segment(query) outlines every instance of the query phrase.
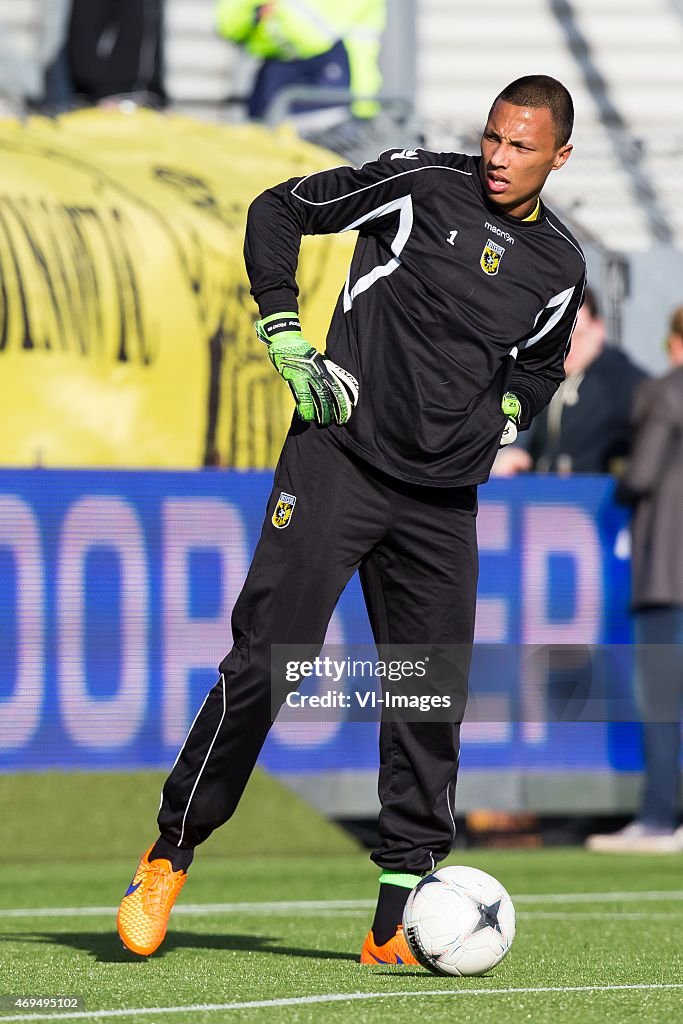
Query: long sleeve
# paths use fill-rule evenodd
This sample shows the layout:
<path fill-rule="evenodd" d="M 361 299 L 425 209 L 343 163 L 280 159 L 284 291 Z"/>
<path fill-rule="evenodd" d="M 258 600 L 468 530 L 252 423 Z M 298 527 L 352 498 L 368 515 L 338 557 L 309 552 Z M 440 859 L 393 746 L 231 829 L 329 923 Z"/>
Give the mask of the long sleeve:
<path fill-rule="evenodd" d="M 217 32 L 223 37 L 235 43 L 243 44 L 254 31 L 258 21 L 259 0 L 218 0 L 214 15 Z"/>
<path fill-rule="evenodd" d="M 388 152 L 356 169 L 345 166 L 315 173 L 305 178 L 293 178 L 264 192 L 253 201 L 248 212 L 244 254 L 252 293 L 263 316 L 282 311 L 296 311 L 298 291 L 296 276 L 301 239 L 304 234 L 326 234 L 358 229 L 386 216 L 397 217 L 400 226 L 401 210 L 410 195 L 413 175 L 405 171 L 405 164 L 397 161 Z"/>
<path fill-rule="evenodd" d="M 386 14 L 385 0 L 363 0 L 355 5 L 346 3 L 343 7 L 348 23 L 343 33 L 343 37 L 349 60 L 351 90 L 354 95 L 366 98 L 355 100 L 352 106 L 352 112 L 356 117 L 369 118 L 378 115 L 380 105 L 367 97 L 375 97 L 380 91 L 382 84 L 382 77 L 379 63 L 382 37 L 385 28 Z"/>
<path fill-rule="evenodd" d="M 552 297 L 538 316 L 532 333 L 522 344 L 507 388 L 522 400 L 522 429 L 528 427 L 531 421 L 549 402 L 565 377 L 564 362 L 569 349 L 571 335 L 582 299 L 585 283 L 585 272 L 583 277 L 573 285 Z"/>
<path fill-rule="evenodd" d="M 382 77 L 379 65 L 381 38 L 358 32 L 349 34 L 344 41 L 350 67 L 350 87 L 354 96 L 360 97 L 352 102 L 352 113 L 358 118 L 369 118 L 377 116 L 380 110 L 380 104 L 369 97 L 375 97 L 380 91 L 382 84 Z"/>

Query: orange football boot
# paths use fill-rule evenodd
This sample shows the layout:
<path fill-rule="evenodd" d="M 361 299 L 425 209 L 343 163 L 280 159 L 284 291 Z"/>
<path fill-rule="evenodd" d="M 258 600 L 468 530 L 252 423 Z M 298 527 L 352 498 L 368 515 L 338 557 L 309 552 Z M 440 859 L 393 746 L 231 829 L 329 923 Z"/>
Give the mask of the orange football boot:
<path fill-rule="evenodd" d="M 360 964 L 377 964 L 400 965 L 420 966 L 410 950 L 405 938 L 402 925 L 399 925 L 394 936 L 381 946 L 375 943 L 372 929 L 366 937 L 361 951 Z"/>
<path fill-rule="evenodd" d="M 165 937 L 170 912 L 187 878 L 187 873 L 181 870 L 173 871 L 170 861 L 162 858 L 148 861 L 151 846 L 142 857 L 129 887 L 120 904 L 117 917 L 118 932 L 125 946 L 131 951 L 142 956 L 148 956 L 155 952 Z"/>

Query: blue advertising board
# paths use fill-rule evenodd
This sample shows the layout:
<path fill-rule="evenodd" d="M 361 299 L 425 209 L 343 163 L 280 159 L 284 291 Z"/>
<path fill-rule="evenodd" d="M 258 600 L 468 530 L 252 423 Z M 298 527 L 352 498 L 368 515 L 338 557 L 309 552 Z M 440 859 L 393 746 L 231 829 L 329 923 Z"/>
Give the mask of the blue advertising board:
<path fill-rule="evenodd" d="M 231 645 L 230 615 L 260 531 L 271 482 L 271 473 L 212 470 L 198 472 L 60 471 L 4 469 L 0 475 L 0 770 L 86 769 L 169 767 L 205 694 L 216 678 L 216 667 Z M 625 513 L 613 504 L 610 479 L 530 477 L 493 481 L 480 489 L 480 568 L 477 640 L 483 644 L 628 644 L 629 555 L 624 545 Z M 549 722 L 504 715 L 464 727 L 462 760 L 476 769 L 629 771 L 640 765 L 632 724 Z M 371 769 L 377 764 L 376 724 L 339 721 L 275 723 L 260 762 L 276 774 Z M 358 581 L 354 578 L 339 602 L 327 638 L 336 645 L 372 642 Z M 495 693 L 523 703 L 524 694 L 509 694 L 497 679 Z M 626 667 L 622 686 L 631 687 Z"/>

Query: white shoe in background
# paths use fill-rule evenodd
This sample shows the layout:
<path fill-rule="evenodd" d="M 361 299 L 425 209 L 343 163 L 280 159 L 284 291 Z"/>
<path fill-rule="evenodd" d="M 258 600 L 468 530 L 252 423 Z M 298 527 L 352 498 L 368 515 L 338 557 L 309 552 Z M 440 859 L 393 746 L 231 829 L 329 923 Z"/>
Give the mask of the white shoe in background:
<path fill-rule="evenodd" d="M 594 834 L 587 837 L 585 845 L 587 849 L 595 852 L 616 853 L 683 853 L 683 827 L 675 831 L 655 827 L 637 821 L 633 821 L 616 832 L 609 834 Z"/>

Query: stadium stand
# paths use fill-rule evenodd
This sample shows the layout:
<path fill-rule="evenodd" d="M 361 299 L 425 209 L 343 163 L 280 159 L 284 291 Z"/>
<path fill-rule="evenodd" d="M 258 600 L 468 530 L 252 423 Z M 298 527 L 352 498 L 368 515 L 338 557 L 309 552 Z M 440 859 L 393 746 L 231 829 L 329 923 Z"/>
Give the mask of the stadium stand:
<path fill-rule="evenodd" d="M 677 0 L 516 0 L 492 13 L 475 7 L 455 9 L 451 0 L 421 0 L 417 7 L 416 127 L 430 147 L 470 147 L 475 143 L 492 89 L 528 72 L 551 74 L 565 82 L 575 97 L 578 124 L 574 140 L 581 155 L 549 183 L 548 196 L 586 237 L 592 237 L 608 248 L 633 251 L 657 244 L 683 245 L 683 203 L 680 198 L 683 132 L 679 122 L 683 101 L 683 4 Z M 172 103 L 189 113 L 239 120 L 240 106 L 224 102 L 246 92 L 251 63 L 216 36 L 213 26 L 213 0 L 166 0 L 166 85 Z M 0 0 L 0 93 L 11 99 L 37 97 L 49 29 L 41 0 Z M 399 12 L 410 0 L 395 0 Z"/>
<path fill-rule="evenodd" d="M 39 32 L 40 8 L 39 0 L 22 0 L 21 4 L 9 0 L 0 0 L 0 114 L 5 115 L 19 113 L 24 100 L 38 97 L 41 89 L 40 30 Z"/>
<path fill-rule="evenodd" d="M 486 111 L 492 87 L 529 72 L 550 74 L 562 80 L 572 91 L 577 109 L 577 127 L 574 140 L 582 156 L 549 182 L 548 195 L 583 229 L 609 247 L 621 250 L 647 249 L 654 243 L 683 243 L 683 205 L 680 199 L 681 173 L 676 167 L 683 150 L 683 129 L 679 128 L 683 99 L 683 8 L 664 0 L 518 0 L 491 14 L 473 7 L 457 19 L 448 0 L 431 0 L 420 5 L 418 52 L 419 111 L 432 133 L 447 136 L 447 127 L 471 125 L 474 136 Z"/>
<path fill-rule="evenodd" d="M 214 0 L 167 0 L 165 7 L 166 37 L 166 73 L 169 96 L 177 105 L 198 108 L 200 113 L 216 117 L 217 109 L 235 89 L 237 53 L 216 36 L 213 26 Z M 52 39 L 53 5 L 47 0 L 0 0 L 0 52 L 6 65 L 0 72 L 0 93 L 11 99 L 37 100 L 41 93 L 42 71 Z"/>
<path fill-rule="evenodd" d="M 214 26 L 214 0 L 166 0 L 166 43 L 165 54 L 167 91 L 172 102 L 189 113 L 210 116 L 212 104 L 223 104 L 226 98 L 247 93 L 246 84 L 253 63 L 239 49 L 228 44 L 216 34 Z M 234 106 L 227 112 L 232 116 L 239 116 L 239 108 Z"/>

